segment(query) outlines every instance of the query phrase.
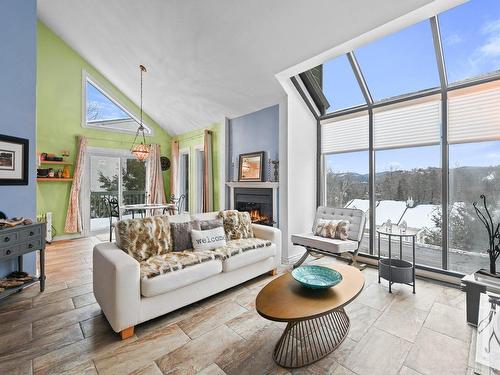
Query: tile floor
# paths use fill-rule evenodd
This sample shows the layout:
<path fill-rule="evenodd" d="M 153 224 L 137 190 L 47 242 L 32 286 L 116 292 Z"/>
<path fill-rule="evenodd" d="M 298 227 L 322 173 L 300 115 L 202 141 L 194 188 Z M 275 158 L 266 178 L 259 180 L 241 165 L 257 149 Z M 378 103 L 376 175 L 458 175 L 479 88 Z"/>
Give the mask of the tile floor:
<path fill-rule="evenodd" d="M 290 371 L 276 366 L 271 357 L 272 350 L 284 328 L 284 324 L 267 321 L 256 313 L 254 303 L 257 292 L 273 278 L 263 276 L 182 309 L 136 327 L 135 336 L 122 342 L 109 326 L 92 294 L 92 246 L 99 241 L 96 237 L 56 243 L 47 249 L 47 290 L 41 295 L 35 286 L 0 302 L 0 374 L 101 374 L 184 374 L 218 375 L 223 374 L 357 374 L 362 375 L 419 374 L 424 375 L 471 374 L 472 353 L 470 344 L 473 331 L 465 322 L 465 295 L 457 289 L 421 280 L 417 280 L 417 294 L 413 295 L 408 286 L 394 286 L 394 294 L 389 294 L 384 283 L 378 285 L 376 269 L 363 270 L 366 282 L 364 290 L 358 298 L 346 308 L 351 320 L 351 327 L 348 337 L 336 351 L 320 361 L 305 368 Z M 313 262 L 335 262 L 329 258 L 322 258 Z"/>

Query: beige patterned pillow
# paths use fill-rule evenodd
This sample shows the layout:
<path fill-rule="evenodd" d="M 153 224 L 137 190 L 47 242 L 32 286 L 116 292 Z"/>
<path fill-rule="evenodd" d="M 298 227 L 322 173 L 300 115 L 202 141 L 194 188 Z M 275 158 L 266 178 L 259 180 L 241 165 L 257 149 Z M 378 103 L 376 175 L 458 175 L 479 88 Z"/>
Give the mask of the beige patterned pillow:
<path fill-rule="evenodd" d="M 219 212 L 219 217 L 223 218 L 223 224 L 225 233 L 228 240 L 235 240 L 239 239 L 252 238 L 254 237 L 250 215 L 248 212 L 240 212 L 236 210 L 228 210 Z"/>
<path fill-rule="evenodd" d="M 336 230 L 335 237 L 344 241 L 348 239 L 349 235 L 349 228 L 350 222 L 346 220 L 340 220 L 338 223 Z"/>
<path fill-rule="evenodd" d="M 314 234 L 314 235 L 332 239 L 336 237 L 337 229 L 339 222 L 338 220 L 334 220 L 318 219 L 315 227 Z"/>
<path fill-rule="evenodd" d="M 146 260 L 152 256 L 159 255 L 172 251 L 172 242 L 170 230 L 170 225 L 168 220 L 168 216 L 154 216 L 141 219 L 136 219 L 122 220 L 116 224 L 117 230 L 119 234 L 117 237 L 117 246 L 140 262 Z"/>

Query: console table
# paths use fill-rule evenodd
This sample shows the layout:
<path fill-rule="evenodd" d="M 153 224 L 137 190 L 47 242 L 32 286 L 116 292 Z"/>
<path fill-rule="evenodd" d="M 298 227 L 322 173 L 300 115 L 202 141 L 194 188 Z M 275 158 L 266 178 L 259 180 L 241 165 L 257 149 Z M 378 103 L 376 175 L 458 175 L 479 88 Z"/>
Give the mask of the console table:
<path fill-rule="evenodd" d="M 34 223 L 29 225 L 20 225 L 15 227 L 0 229 L 0 262 L 2 262 L 17 258 L 18 271 L 23 271 L 23 255 L 29 253 L 39 250 L 40 262 L 40 277 L 33 277 L 33 280 L 16 287 L 6 289 L 0 293 L 0 300 L 8 296 L 21 290 L 25 287 L 39 281 L 40 285 L 40 291 L 43 292 L 45 287 L 45 243 L 46 223 Z"/>

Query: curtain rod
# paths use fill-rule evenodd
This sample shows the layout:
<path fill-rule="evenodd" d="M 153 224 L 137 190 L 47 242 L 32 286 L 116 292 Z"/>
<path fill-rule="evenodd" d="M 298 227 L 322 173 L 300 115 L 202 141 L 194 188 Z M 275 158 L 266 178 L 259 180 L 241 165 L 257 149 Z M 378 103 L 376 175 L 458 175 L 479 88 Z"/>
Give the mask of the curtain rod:
<path fill-rule="evenodd" d="M 175 139 L 174 142 L 179 142 L 186 141 L 197 138 L 202 137 L 203 137 L 205 133 L 207 133 L 211 134 L 213 130 L 205 129 L 204 132 L 197 135 L 193 135 L 189 137 Z"/>

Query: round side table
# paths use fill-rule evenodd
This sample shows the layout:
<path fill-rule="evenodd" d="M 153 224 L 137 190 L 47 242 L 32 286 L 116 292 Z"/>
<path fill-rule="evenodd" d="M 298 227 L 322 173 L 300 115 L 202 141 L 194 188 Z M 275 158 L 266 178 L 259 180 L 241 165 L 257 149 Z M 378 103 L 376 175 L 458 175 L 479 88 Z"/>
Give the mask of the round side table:
<path fill-rule="evenodd" d="M 415 293 L 415 251 L 417 231 L 409 229 L 403 232 L 397 226 L 393 226 L 390 230 L 384 227 L 380 227 L 376 228 L 378 244 L 378 281 L 380 284 L 382 278 L 389 281 L 389 292 L 392 293 L 392 284 L 397 283 L 408 285 L 413 287 L 413 293 Z M 402 259 L 403 251 L 403 239 L 410 239 L 412 246 L 412 261 L 410 262 Z M 381 246 L 381 236 L 388 236 L 388 258 L 381 257 L 380 244 Z M 399 258 L 392 258 L 392 240 L 393 236 L 399 238 Z"/>

